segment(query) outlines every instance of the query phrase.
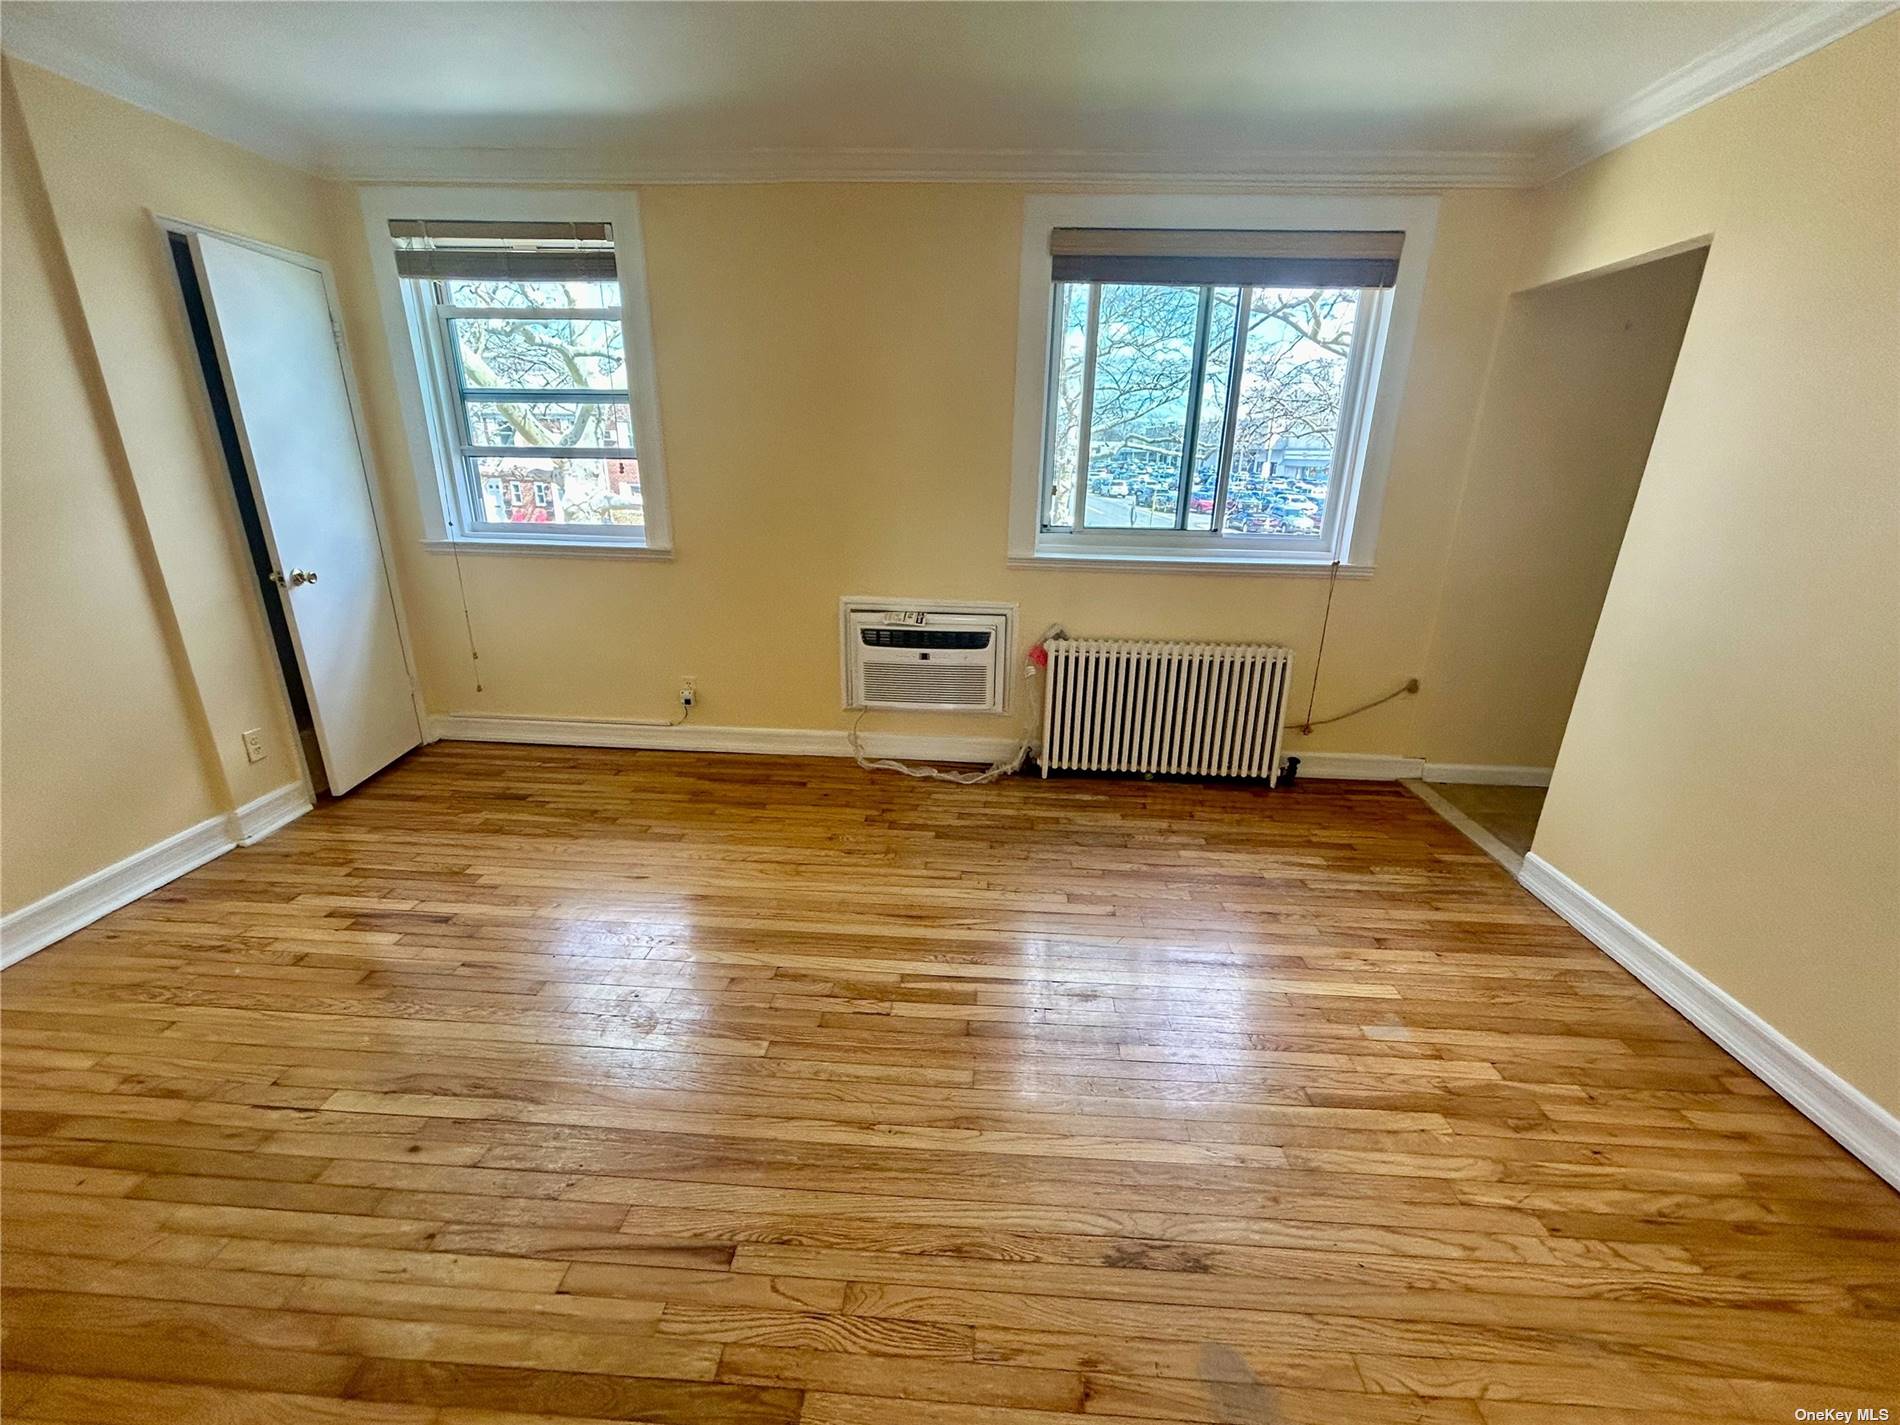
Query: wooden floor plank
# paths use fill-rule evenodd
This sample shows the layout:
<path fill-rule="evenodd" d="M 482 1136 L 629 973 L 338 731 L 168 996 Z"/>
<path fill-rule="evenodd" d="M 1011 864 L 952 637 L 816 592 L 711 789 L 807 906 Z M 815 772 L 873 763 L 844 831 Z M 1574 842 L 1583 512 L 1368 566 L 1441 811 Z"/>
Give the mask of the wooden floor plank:
<path fill-rule="evenodd" d="M 255 846 L 234 851 L 5 972 L 0 1008 L 7 1418 L 103 1425 L 161 1419 L 239 1425 L 513 1425 L 620 1420 L 787 1425 L 1040 1425 L 1057 1420 L 1422 1425 L 1659 1425 L 1789 1419 L 1798 1408 L 1900 1408 L 1900 1199 L 1395 785 L 1303 783 L 1291 789 L 1067 779 L 950 788 L 865 773 L 848 762 L 438 744 Z"/>

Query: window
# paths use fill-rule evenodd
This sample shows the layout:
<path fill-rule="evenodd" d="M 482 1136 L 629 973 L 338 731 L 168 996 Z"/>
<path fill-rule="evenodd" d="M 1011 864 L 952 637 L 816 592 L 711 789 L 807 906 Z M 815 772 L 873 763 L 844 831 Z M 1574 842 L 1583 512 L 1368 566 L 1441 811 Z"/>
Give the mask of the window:
<path fill-rule="evenodd" d="M 436 497 L 425 501 L 426 542 L 452 541 L 458 546 L 640 552 L 668 549 L 652 366 L 638 265 L 637 221 L 629 194 L 602 201 L 581 195 L 514 194 L 485 199 L 443 190 L 367 190 L 364 210 L 395 296 L 384 312 L 404 337 L 403 385 L 420 482 Z"/>
<path fill-rule="evenodd" d="M 1038 389 L 1018 393 L 1018 502 L 1028 519 L 1012 518 L 1012 556 L 1192 563 L 1328 564 L 1369 559 L 1374 509 L 1363 497 L 1375 426 L 1382 349 L 1388 346 L 1399 274 L 1419 256 L 1406 228 L 1159 226 L 1153 221 L 1085 226 L 1060 223 L 1058 209 L 1104 207 L 1112 220 L 1118 200 L 1033 200 L 1025 235 L 1024 354 Z M 1167 211 L 1167 200 L 1138 200 L 1144 217 Z M 1221 200 L 1199 200 L 1226 214 L 1253 216 L 1260 199 L 1243 215 Z M 1038 426 L 1024 435 L 1026 403 Z"/>

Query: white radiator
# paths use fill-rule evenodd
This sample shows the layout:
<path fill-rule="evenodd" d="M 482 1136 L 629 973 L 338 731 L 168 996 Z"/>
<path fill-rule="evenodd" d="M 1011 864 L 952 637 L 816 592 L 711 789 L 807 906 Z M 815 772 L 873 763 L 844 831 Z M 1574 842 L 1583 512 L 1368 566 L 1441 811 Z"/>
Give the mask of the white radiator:
<path fill-rule="evenodd" d="M 1279 646 L 1056 638 L 1045 645 L 1048 655 L 1041 762 L 1043 773 L 1064 769 L 1266 779 L 1270 786 L 1277 782 L 1291 664 L 1290 651 Z"/>

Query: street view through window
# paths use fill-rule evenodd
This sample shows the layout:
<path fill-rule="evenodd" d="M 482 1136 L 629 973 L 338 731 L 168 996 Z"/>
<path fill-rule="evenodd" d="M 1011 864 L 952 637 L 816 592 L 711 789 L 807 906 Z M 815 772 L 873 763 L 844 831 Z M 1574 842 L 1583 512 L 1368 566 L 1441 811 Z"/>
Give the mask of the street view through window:
<path fill-rule="evenodd" d="M 1321 539 L 1360 297 L 1357 288 L 1294 289 L 1148 283 L 1056 283 L 1050 438 L 1044 510 L 1046 529 L 1157 529 Z M 1074 519 L 1078 468 L 1085 472 L 1083 519 Z"/>
<path fill-rule="evenodd" d="M 465 462 L 480 518 L 492 523 L 640 526 L 645 525 L 628 387 L 617 281 L 452 279 L 431 283 L 436 312 L 445 326 Z"/>

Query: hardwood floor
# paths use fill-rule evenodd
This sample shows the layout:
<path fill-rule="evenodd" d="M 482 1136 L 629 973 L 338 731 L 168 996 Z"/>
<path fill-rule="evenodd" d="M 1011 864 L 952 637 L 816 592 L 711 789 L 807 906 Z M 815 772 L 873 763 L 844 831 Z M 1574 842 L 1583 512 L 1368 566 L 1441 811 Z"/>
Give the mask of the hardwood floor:
<path fill-rule="evenodd" d="M 228 855 L 4 974 L 6 1418 L 24 1421 L 510 1425 L 581 1419 L 824 1425 L 1044 1425 L 1060 1418 L 1298 1425 L 1643 1425 L 1794 1420 L 1799 1409 L 1900 1408 L 1900 1198 L 1534 900 L 1431 810 L 1392 784 L 1303 783 L 1289 792 L 1069 779 L 954 788 L 865 773 L 846 762 L 440 744 L 254 847 Z"/>

